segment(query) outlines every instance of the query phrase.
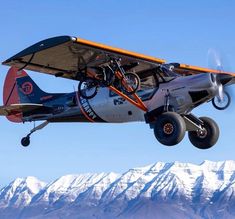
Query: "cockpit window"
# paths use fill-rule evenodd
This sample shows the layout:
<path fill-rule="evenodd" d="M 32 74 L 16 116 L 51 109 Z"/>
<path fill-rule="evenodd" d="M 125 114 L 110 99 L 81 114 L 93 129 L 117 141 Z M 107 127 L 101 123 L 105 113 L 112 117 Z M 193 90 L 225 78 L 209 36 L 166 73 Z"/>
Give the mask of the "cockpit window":
<path fill-rule="evenodd" d="M 140 88 L 137 92 L 138 96 L 143 100 L 147 100 L 151 98 L 152 96 L 156 91 L 157 90 L 159 85 L 158 80 L 155 76 L 151 74 L 152 75 L 150 75 L 146 77 L 140 78 L 141 83 L 140 84 Z"/>
<path fill-rule="evenodd" d="M 179 77 L 179 75 L 175 72 L 174 71 L 174 66 L 169 64 L 166 64 L 161 66 L 156 69 L 156 75 L 158 76 L 160 84 L 161 83 L 167 82 L 177 77 Z"/>

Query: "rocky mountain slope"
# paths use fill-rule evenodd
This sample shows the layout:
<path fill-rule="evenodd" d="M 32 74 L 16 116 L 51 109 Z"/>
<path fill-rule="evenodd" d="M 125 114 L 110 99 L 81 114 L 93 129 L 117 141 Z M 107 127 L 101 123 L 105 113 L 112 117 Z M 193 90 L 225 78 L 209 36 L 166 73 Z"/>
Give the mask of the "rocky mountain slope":
<path fill-rule="evenodd" d="M 51 183 L 47 184 L 33 177 L 29 177 L 22 179 L 19 178 L 0 190 L 0 218 L 105 218 L 155 218 L 191 218 L 195 219 L 204 218 L 227 218 L 235 218 L 235 161 L 213 162 L 209 161 L 205 161 L 200 165 L 196 165 L 188 163 L 172 162 L 174 163 L 165 163 L 159 162 L 155 164 L 144 167 L 131 169 L 122 174 L 110 173 L 69 175 L 63 176 Z"/>

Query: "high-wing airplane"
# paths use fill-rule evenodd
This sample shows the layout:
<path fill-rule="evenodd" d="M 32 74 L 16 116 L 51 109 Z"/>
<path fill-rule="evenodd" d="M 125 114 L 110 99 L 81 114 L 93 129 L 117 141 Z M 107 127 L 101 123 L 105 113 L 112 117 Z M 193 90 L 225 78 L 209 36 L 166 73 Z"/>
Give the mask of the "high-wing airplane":
<path fill-rule="evenodd" d="M 207 149 L 216 144 L 219 136 L 219 129 L 215 121 L 207 117 L 197 117 L 191 113 L 194 108 L 209 101 L 218 109 L 223 110 L 230 104 L 230 96 L 224 89 L 224 87 L 235 83 L 235 73 L 226 72 L 177 63 L 166 63 L 165 60 L 109 46 L 70 36 L 60 36 L 41 41 L 23 50 L 1 64 L 11 66 L 6 76 L 3 92 L 3 101 L 4 105 L 0 107 L 0 114 L 5 116 L 12 122 L 27 122 L 44 121 L 39 125 L 33 128 L 26 137 L 22 138 L 21 144 L 27 147 L 30 143 L 30 137 L 32 133 L 45 127 L 48 123 L 65 122 L 85 122 L 118 123 L 137 121 L 142 121 L 148 124 L 153 129 L 155 137 L 161 144 L 169 146 L 178 144 L 184 137 L 187 130 L 189 139 L 194 146 L 201 149 Z M 78 89 L 71 93 L 47 93 L 41 90 L 25 71 L 25 69 L 55 76 L 78 81 Z"/>

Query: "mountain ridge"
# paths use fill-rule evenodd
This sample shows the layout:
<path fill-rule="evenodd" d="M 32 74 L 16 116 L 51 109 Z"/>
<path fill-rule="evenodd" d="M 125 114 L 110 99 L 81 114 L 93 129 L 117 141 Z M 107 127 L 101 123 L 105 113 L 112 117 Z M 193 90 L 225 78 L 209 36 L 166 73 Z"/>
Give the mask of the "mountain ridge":
<path fill-rule="evenodd" d="M 142 167 L 132 168 L 122 174 L 114 173 L 98 173 L 72 174 L 63 176 L 49 183 L 41 181 L 34 177 L 18 178 L 0 190 L 0 218 L 7 218 L 89 218 L 177 218 L 235 218 L 235 161 L 231 160 L 214 162 L 206 160 L 199 165 L 188 163 L 184 163 L 176 161 L 171 163 L 159 162 Z"/>

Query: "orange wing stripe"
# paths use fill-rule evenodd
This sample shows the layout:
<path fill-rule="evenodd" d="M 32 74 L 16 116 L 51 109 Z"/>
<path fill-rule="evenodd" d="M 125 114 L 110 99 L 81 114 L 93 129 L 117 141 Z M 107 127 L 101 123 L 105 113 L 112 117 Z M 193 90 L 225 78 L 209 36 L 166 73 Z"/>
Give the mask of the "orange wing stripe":
<path fill-rule="evenodd" d="M 75 38 L 77 39 L 75 40 L 77 43 L 93 47 L 100 49 L 105 50 L 112 52 L 119 53 L 119 54 L 133 57 L 146 60 L 147 61 L 151 61 L 159 63 L 161 63 L 161 64 L 166 62 L 165 60 L 157 58 L 150 56 L 148 56 L 134 52 L 129 51 L 113 47 L 98 43 L 97 43 L 83 39 L 79 38 Z"/>
<path fill-rule="evenodd" d="M 228 74 L 234 76 L 235 76 L 235 73 L 221 71 L 219 70 L 210 69 L 201 67 L 195 66 L 184 64 L 180 64 L 179 68 L 183 70 L 189 70 L 201 72 L 203 73 L 204 72 L 219 74 Z"/>

